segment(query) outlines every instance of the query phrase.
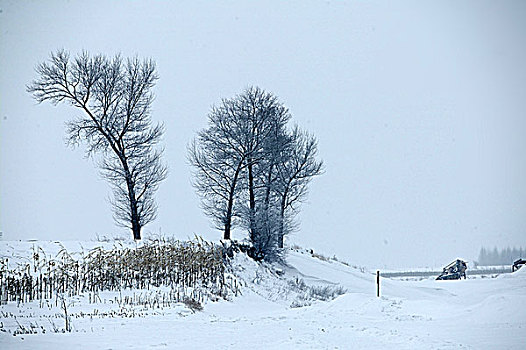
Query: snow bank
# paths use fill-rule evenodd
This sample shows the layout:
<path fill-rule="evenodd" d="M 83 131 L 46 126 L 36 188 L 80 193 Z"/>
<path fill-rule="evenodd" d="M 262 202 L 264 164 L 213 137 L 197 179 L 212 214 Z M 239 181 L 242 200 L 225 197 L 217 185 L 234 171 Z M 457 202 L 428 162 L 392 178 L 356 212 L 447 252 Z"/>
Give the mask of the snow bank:
<path fill-rule="evenodd" d="M 239 253 L 234 260 L 231 273 L 239 279 L 242 294 L 228 301 L 208 302 L 202 312 L 192 312 L 183 306 L 135 310 L 135 317 L 124 317 L 107 312 L 113 308 L 103 304 L 90 304 L 80 297 L 70 312 L 90 312 L 93 316 L 73 318 L 73 333 L 57 334 L 49 331 L 45 333 L 12 335 L 13 329 L 19 327 L 11 315 L 17 315 L 16 321 L 24 327 L 39 326 L 50 327 L 50 320 L 60 327 L 62 310 L 53 306 L 41 308 L 33 304 L 18 307 L 15 302 L 0 306 L 2 327 L 5 332 L 0 332 L 0 348 L 5 349 L 61 349 L 84 348 L 141 349 L 156 347 L 164 348 L 221 349 L 309 349 L 332 348 L 387 349 L 523 349 L 526 334 L 526 269 L 494 278 L 454 281 L 401 281 L 381 278 L 381 298 L 376 297 L 375 275 L 332 260 L 323 261 L 301 251 L 291 251 L 285 266 L 258 264 Z M 310 306 L 291 308 L 291 304 L 301 296 L 305 289 L 326 286 L 342 286 L 347 292 L 331 301 L 311 300 Z M 26 244 L 0 242 L 0 255 L 23 254 Z M 56 318 L 50 317 L 51 312 L 58 314 Z"/>

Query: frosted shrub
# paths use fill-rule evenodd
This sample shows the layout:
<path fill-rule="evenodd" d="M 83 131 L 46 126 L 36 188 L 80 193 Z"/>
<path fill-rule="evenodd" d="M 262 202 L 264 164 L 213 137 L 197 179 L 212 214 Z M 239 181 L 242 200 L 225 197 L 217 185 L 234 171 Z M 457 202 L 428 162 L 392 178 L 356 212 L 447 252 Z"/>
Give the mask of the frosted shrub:
<path fill-rule="evenodd" d="M 325 301 L 332 300 L 341 295 L 346 293 L 346 289 L 341 286 L 332 286 L 328 285 L 326 286 L 315 286 L 309 287 L 309 297 L 315 300 L 320 300 Z"/>
<path fill-rule="evenodd" d="M 306 285 L 302 279 L 297 279 L 289 281 L 289 285 L 293 288 L 293 290 L 299 293 L 297 299 L 292 302 L 291 305 L 292 308 L 307 306 L 311 305 L 315 301 L 329 301 L 334 299 L 340 295 L 344 295 L 347 291 L 345 288 L 339 285 L 311 286 Z"/>

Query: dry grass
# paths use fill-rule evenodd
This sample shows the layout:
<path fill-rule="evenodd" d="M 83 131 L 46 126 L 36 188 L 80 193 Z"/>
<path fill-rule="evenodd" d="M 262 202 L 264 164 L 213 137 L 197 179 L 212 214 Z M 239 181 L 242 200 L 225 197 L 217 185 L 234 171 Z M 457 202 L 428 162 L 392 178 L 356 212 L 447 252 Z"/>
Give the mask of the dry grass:
<path fill-rule="evenodd" d="M 237 283 L 226 275 L 226 264 L 222 247 L 197 238 L 192 241 L 181 241 L 162 239 L 156 239 L 136 248 L 125 247 L 118 241 L 110 251 L 99 247 L 86 252 L 71 254 L 63 246 L 55 257 L 49 257 L 40 247 L 34 247 L 31 258 L 27 264 L 10 269 L 8 258 L 0 262 L 0 302 L 14 301 L 21 303 L 37 300 L 41 301 L 52 299 L 58 300 L 64 296 L 71 296 L 89 293 L 91 301 L 96 302 L 98 291 L 119 291 L 127 289 L 148 290 L 155 287 L 166 287 L 162 294 L 157 293 L 155 300 L 143 301 L 153 303 L 181 302 L 187 299 L 200 303 L 206 299 L 226 298 L 231 292 L 237 294 Z M 123 299 L 118 303 L 129 303 L 131 300 Z"/>

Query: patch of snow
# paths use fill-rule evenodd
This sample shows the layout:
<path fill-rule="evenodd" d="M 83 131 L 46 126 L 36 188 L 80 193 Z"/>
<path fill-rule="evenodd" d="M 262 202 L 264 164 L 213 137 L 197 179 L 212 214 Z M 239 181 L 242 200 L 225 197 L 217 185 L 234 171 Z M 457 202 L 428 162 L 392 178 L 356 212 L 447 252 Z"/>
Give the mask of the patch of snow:
<path fill-rule="evenodd" d="M 63 310 L 52 301 L 41 308 L 36 302 L 17 305 L 14 301 L 0 307 L 0 349 L 66 349 L 81 348 L 142 349 L 155 348 L 178 349 L 318 349 L 322 348 L 397 349 L 523 349 L 526 336 L 526 268 L 494 278 L 453 281 L 403 281 L 381 278 L 381 298 L 376 297 L 375 274 L 348 266 L 333 260 L 321 260 L 298 250 L 289 251 L 286 265 L 256 263 L 243 254 L 237 254 L 233 260 L 231 272 L 239 281 L 242 294 L 227 301 L 207 302 L 203 311 L 193 312 L 181 304 L 166 307 L 120 306 L 110 301 L 114 295 L 110 293 L 101 293 L 100 297 L 107 301 L 90 304 L 87 295 L 68 298 L 73 328 L 72 333 L 53 333 L 52 322 L 58 328 L 64 328 Z M 0 255 L 21 262 L 30 257 L 32 244 L 42 246 L 49 254 L 60 245 L 52 242 L 0 242 Z M 290 308 L 309 288 L 341 285 L 347 292 L 330 301 L 310 300 L 310 306 Z M 11 335 L 20 325 L 28 329 L 33 325 L 37 334 Z M 65 242 L 69 249 L 81 249 L 79 242 Z M 47 330 L 43 334 L 39 326 Z M 140 293 L 132 290 L 127 293 Z"/>

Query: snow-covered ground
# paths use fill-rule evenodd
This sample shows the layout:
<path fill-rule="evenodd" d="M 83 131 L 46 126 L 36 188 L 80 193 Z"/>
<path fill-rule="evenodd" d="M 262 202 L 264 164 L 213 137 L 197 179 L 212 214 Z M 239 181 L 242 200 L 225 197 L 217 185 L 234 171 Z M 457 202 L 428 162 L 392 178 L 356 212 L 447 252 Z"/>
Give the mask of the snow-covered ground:
<path fill-rule="evenodd" d="M 73 332 L 69 333 L 54 333 L 51 328 L 64 328 L 63 311 L 52 302 L 42 307 L 36 302 L 18 305 L 13 302 L 0 306 L 0 349 L 248 349 L 499 349 L 524 349 L 526 345 L 526 269 L 494 278 L 453 281 L 405 281 L 381 279 L 381 298 L 376 297 L 375 274 L 331 260 L 323 261 L 302 250 L 290 250 L 287 259 L 287 266 L 258 265 L 240 253 L 233 261 L 233 272 L 243 284 L 242 295 L 228 301 L 206 302 L 203 311 L 194 312 L 181 304 L 168 307 L 149 308 L 130 305 L 122 308 L 111 302 L 112 295 L 101 293 L 102 302 L 90 304 L 87 297 L 70 298 L 68 311 L 72 317 Z M 0 256 L 31 256 L 31 242 L 0 242 Z M 322 301 L 307 297 L 312 287 L 330 286 L 331 290 L 345 289 L 345 293 L 330 301 Z M 32 323 L 37 334 L 11 334 L 21 326 L 29 329 Z M 35 242 L 50 253 L 57 247 L 55 243 Z M 69 249 L 87 245 L 71 242 L 66 244 Z"/>

